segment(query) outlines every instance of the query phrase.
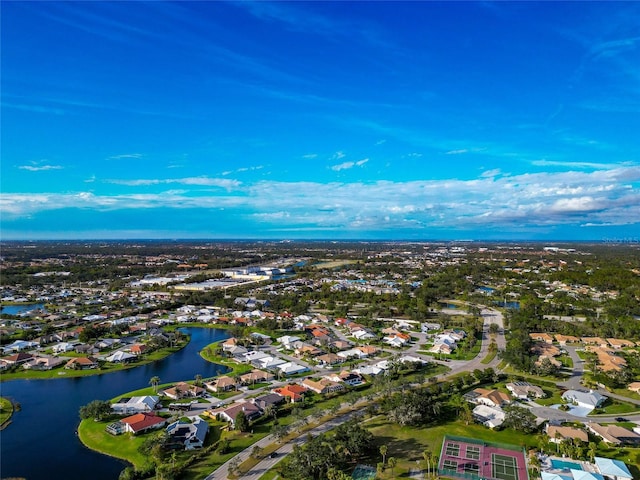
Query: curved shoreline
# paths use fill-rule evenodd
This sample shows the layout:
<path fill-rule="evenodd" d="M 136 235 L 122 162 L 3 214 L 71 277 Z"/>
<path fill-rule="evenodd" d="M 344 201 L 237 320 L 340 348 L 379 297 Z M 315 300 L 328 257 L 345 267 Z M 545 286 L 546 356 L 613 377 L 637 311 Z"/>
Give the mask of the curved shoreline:
<path fill-rule="evenodd" d="M 2 403 L 3 409 L 5 405 L 11 408 L 7 418 L 0 424 L 0 431 L 7 427 L 11 422 L 11 419 L 16 410 L 14 403 L 8 398 L 4 397 L 0 397 L 0 402 Z"/>
<path fill-rule="evenodd" d="M 119 368 L 114 368 L 106 370 L 101 369 L 77 370 L 68 370 L 62 367 L 46 371 L 39 370 L 37 371 L 24 370 L 19 372 L 0 373 L 0 383 L 16 380 L 54 380 L 58 379 L 86 377 L 110 374 L 139 367 L 163 360 L 185 348 L 190 343 L 190 337 L 186 342 L 178 348 L 174 347 L 166 347 L 167 353 L 157 358 L 149 359 L 145 359 L 135 363 L 118 365 Z M 6 378 L 7 375 L 12 375 L 10 378 Z M 55 371 L 56 375 L 52 375 Z"/>

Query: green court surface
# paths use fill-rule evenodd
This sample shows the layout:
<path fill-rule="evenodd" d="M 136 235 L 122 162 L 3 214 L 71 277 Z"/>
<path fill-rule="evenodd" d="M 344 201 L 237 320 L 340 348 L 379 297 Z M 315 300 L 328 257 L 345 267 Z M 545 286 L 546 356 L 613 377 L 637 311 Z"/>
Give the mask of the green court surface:
<path fill-rule="evenodd" d="M 517 470 L 517 463 L 515 458 L 498 454 L 492 454 L 492 477 L 501 480 L 519 480 Z"/>

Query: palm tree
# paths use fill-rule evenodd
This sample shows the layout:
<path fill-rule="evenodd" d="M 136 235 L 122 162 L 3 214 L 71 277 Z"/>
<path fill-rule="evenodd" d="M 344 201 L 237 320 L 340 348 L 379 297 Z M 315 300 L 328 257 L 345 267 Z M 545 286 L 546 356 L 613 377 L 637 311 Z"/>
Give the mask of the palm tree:
<path fill-rule="evenodd" d="M 201 386 L 202 382 L 202 375 L 200 374 L 196 374 L 195 377 L 195 383 L 197 386 Z"/>
<path fill-rule="evenodd" d="M 425 461 L 427 465 L 427 477 L 431 471 L 431 462 L 433 459 L 433 455 L 431 451 L 429 449 L 425 449 L 422 454 Z"/>
<path fill-rule="evenodd" d="M 383 466 L 386 462 L 386 455 L 388 451 L 388 446 L 386 445 L 382 445 L 381 447 L 380 445 L 379 451 L 383 458 Z"/>
<path fill-rule="evenodd" d="M 388 460 L 388 464 L 391 470 L 392 476 L 392 478 L 396 479 L 395 478 L 394 469 L 397 465 L 397 459 L 394 457 L 390 457 Z"/>
<path fill-rule="evenodd" d="M 596 454 L 597 448 L 597 444 L 594 442 L 590 442 L 588 448 L 588 455 L 591 462 L 593 462 Z"/>
<path fill-rule="evenodd" d="M 153 386 L 154 390 L 154 393 L 157 393 L 157 386 L 158 386 L 160 382 L 160 378 L 158 376 L 154 376 L 150 379 L 149 384 Z"/>

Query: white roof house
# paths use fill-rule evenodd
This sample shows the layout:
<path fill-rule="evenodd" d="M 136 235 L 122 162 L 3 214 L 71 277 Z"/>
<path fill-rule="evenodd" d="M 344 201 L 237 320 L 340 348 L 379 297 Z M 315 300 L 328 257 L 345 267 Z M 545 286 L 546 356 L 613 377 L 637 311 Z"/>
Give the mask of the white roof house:
<path fill-rule="evenodd" d="M 337 353 L 337 355 L 345 359 L 353 357 L 360 358 L 364 358 L 368 356 L 366 353 L 361 350 L 357 349 L 353 349 L 345 350 Z"/>
<path fill-rule="evenodd" d="M 505 418 L 505 413 L 501 408 L 497 407 L 493 407 L 486 405 L 481 404 L 475 407 L 472 412 L 473 416 L 484 425 L 490 428 L 495 428 L 499 426 L 504 422 Z"/>
<path fill-rule="evenodd" d="M 277 357 L 267 356 L 268 357 L 263 357 L 257 360 L 253 360 L 251 363 L 258 368 L 265 369 L 271 369 L 287 363 L 283 360 Z"/>
<path fill-rule="evenodd" d="M 601 405 L 609 398 L 594 391 L 585 392 L 574 390 L 567 390 L 562 396 L 563 400 L 570 402 L 582 407 L 593 409 Z"/>
<path fill-rule="evenodd" d="M 606 480 L 601 474 L 580 470 L 571 469 L 569 470 L 573 477 L 573 480 Z"/>
<path fill-rule="evenodd" d="M 292 375 L 298 373 L 304 372 L 309 370 L 309 368 L 292 362 L 288 362 L 286 363 L 282 363 L 276 367 L 285 375 Z"/>
<path fill-rule="evenodd" d="M 406 340 L 396 336 L 392 336 L 394 337 L 387 337 L 383 338 L 383 341 L 391 346 L 398 348 L 403 346 L 406 342 Z"/>
<path fill-rule="evenodd" d="M 634 480 L 628 468 L 624 462 L 617 460 L 600 457 L 595 457 L 594 461 L 601 474 L 614 480 Z"/>
<path fill-rule="evenodd" d="M 369 332 L 365 330 L 355 330 L 352 335 L 357 339 L 360 340 L 373 339 L 377 338 L 375 336 Z"/>
<path fill-rule="evenodd" d="M 542 473 L 541 471 L 541 479 L 544 480 L 572 480 L 574 479 L 570 476 L 566 475 L 562 475 L 555 473 L 547 472 L 543 471 Z"/>
<path fill-rule="evenodd" d="M 289 345 L 302 340 L 301 339 L 300 337 L 294 336 L 285 335 L 276 339 L 276 341 L 280 343 L 286 348 L 290 348 L 290 346 Z"/>
<path fill-rule="evenodd" d="M 127 415 L 136 414 L 134 413 L 152 412 L 159 401 L 159 396 L 135 396 L 130 398 L 124 398 L 119 402 L 112 404 L 111 408 L 116 414 Z"/>
<path fill-rule="evenodd" d="M 243 355 L 245 363 L 246 362 L 251 362 L 265 358 L 270 357 L 272 356 L 263 352 L 257 351 L 249 351 Z"/>
<path fill-rule="evenodd" d="M 125 362 L 129 360 L 137 359 L 136 355 L 131 354 L 123 351 L 116 351 L 111 355 L 105 358 L 106 361 L 114 363 L 118 363 Z"/>

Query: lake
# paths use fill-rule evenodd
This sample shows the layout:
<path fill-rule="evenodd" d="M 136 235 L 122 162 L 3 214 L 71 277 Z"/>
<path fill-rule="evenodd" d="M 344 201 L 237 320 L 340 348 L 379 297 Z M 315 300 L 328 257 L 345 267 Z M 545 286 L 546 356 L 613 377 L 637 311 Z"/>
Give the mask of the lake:
<path fill-rule="evenodd" d="M 80 407 L 95 399 L 108 400 L 126 392 L 149 386 L 150 377 L 158 376 L 163 383 L 191 380 L 198 374 L 206 378 L 228 372 L 227 367 L 210 363 L 199 357 L 199 351 L 212 342 L 223 340 L 230 336 L 226 330 L 202 328 L 186 328 L 181 330 L 190 335 L 192 339 L 185 348 L 162 360 L 142 366 L 108 374 L 77 378 L 46 380 L 14 380 L 0 384 L 0 395 L 10 398 L 21 405 L 21 411 L 15 413 L 10 424 L 1 434 L 0 452 L 2 477 L 24 477 L 29 480 L 48 479 L 71 479 L 116 480 L 126 463 L 94 452 L 83 446 L 76 435 L 76 430 L 80 420 L 78 413 Z"/>
<path fill-rule="evenodd" d="M 0 307 L 0 313 L 4 314 L 13 315 L 18 315 L 34 310 L 44 310 L 45 305 L 42 303 L 37 303 L 33 304 L 8 305 Z"/>

